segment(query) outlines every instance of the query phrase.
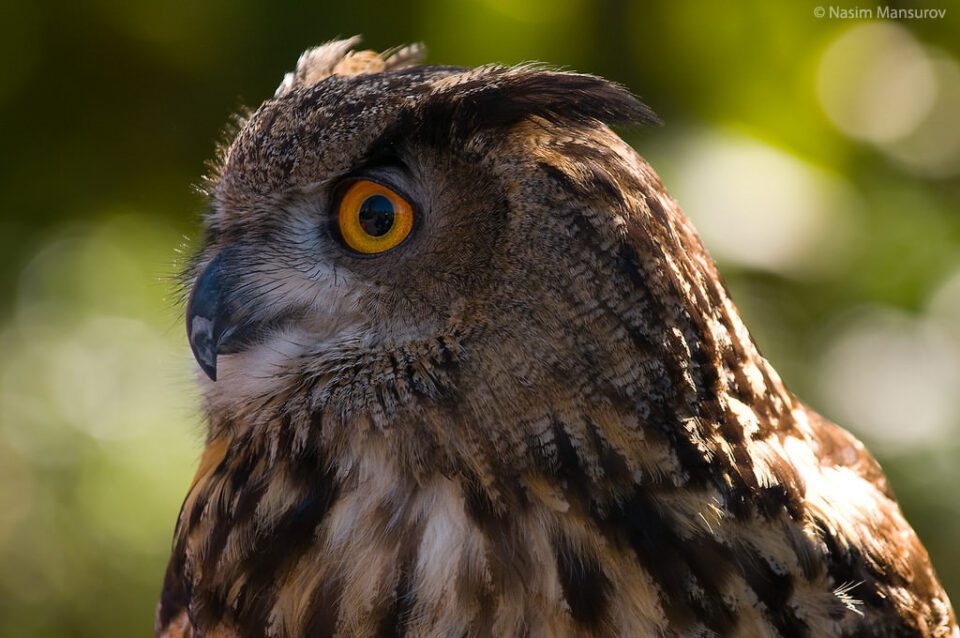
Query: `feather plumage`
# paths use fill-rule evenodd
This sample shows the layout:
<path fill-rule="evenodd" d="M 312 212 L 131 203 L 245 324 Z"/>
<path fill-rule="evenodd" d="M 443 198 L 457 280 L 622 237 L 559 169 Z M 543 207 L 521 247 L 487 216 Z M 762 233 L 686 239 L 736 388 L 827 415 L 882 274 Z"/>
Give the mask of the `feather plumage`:
<path fill-rule="evenodd" d="M 648 164 L 608 128 L 604 122 L 653 121 L 652 112 L 622 88 L 594 77 L 529 67 L 464 69 L 412 66 L 413 54 L 353 55 L 372 62 L 365 73 L 337 74 L 353 40 L 307 53 L 277 95 L 248 118 L 212 179 L 206 244 L 187 277 L 193 278 L 220 254 L 221 309 L 245 336 L 219 355 L 217 382 L 203 382 L 210 425 L 206 451 L 182 509 L 157 618 L 158 636 L 941 636 L 959 636 L 952 610 L 917 537 L 905 521 L 878 466 L 857 440 L 798 401 L 758 352 L 694 229 Z M 380 258 L 359 260 L 344 254 L 323 231 L 334 185 L 360 169 L 403 184 L 423 216 L 413 242 Z"/>

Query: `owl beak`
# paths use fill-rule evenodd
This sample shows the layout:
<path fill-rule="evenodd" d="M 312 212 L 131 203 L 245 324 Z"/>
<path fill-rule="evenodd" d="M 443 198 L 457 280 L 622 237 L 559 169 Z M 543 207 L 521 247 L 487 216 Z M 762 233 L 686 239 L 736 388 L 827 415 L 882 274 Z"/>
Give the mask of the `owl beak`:
<path fill-rule="evenodd" d="M 216 381 L 217 375 L 217 359 L 223 345 L 233 331 L 234 326 L 224 301 L 224 278 L 223 267 L 225 251 L 222 251 L 210 262 L 196 280 L 186 309 L 186 326 L 188 339 L 193 353 L 199 365 L 211 380 Z"/>

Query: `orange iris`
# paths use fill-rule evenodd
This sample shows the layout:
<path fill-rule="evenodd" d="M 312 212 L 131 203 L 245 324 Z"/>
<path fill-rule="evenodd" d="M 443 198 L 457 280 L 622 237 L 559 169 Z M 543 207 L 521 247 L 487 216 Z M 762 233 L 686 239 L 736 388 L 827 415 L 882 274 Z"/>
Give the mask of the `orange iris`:
<path fill-rule="evenodd" d="M 383 253 L 399 245 L 412 231 L 414 223 L 413 207 L 402 197 L 390 189 L 376 182 L 361 179 L 351 183 L 339 203 L 338 218 L 339 232 L 345 244 L 354 251 L 365 254 Z"/>

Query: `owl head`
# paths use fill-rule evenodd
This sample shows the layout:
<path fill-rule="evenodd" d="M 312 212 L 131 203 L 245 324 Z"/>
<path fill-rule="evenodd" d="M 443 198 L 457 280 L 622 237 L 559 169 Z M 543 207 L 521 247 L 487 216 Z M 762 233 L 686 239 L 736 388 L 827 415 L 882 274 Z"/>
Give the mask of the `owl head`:
<path fill-rule="evenodd" d="M 616 396 L 649 413 L 701 405 L 724 375 L 715 350 L 730 361 L 747 354 L 722 341 L 739 330 L 738 320 L 695 233 L 651 169 L 608 125 L 656 122 L 653 112 L 621 86 L 594 76 L 530 66 L 462 68 L 419 65 L 420 47 L 406 47 L 381 53 L 350 51 L 357 39 L 333 42 L 306 52 L 272 97 L 244 119 L 207 183 L 210 205 L 205 220 L 205 243 L 185 276 L 192 288 L 186 316 L 189 340 L 202 371 L 210 410 L 228 422 L 272 402 L 306 414 L 362 415 L 380 427 L 455 398 L 458 407 L 485 419 L 502 411 L 526 414 L 535 402 L 558 405 L 573 395 Z"/>

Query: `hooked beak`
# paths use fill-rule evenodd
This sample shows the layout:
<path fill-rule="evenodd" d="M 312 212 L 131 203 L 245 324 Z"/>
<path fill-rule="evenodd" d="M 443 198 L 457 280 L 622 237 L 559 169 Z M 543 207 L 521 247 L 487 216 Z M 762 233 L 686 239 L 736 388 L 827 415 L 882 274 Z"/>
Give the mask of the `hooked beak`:
<path fill-rule="evenodd" d="M 223 350 L 223 346 L 233 333 L 236 325 L 234 319 L 225 302 L 223 264 L 226 251 L 222 251 L 210 262 L 196 280 L 186 310 L 186 326 L 188 339 L 193 353 L 202 370 L 211 380 L 216 381 L 217 375 L 217 357 Z"/>

